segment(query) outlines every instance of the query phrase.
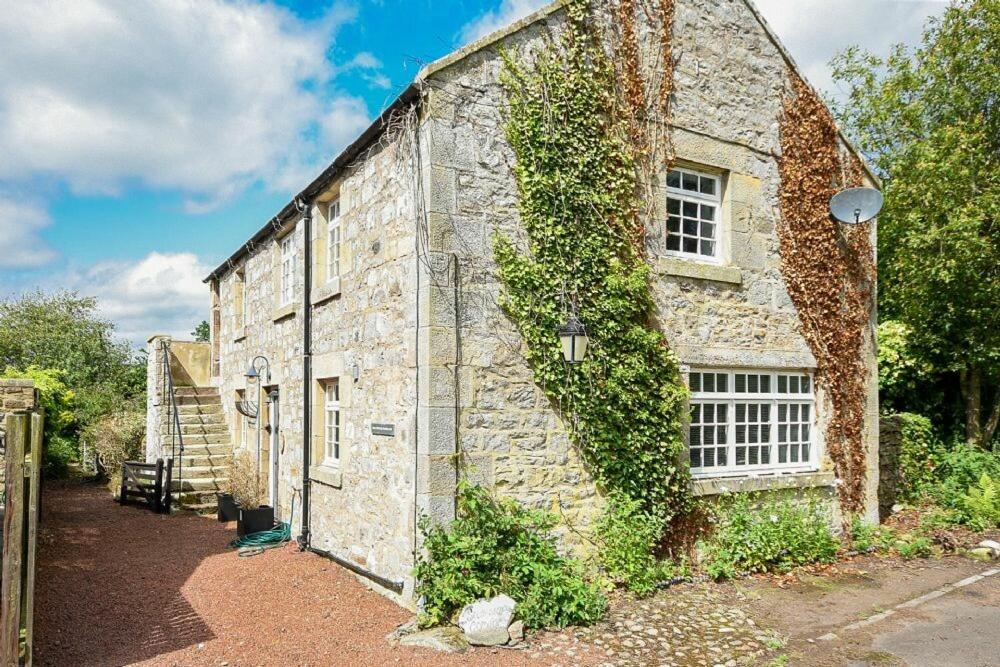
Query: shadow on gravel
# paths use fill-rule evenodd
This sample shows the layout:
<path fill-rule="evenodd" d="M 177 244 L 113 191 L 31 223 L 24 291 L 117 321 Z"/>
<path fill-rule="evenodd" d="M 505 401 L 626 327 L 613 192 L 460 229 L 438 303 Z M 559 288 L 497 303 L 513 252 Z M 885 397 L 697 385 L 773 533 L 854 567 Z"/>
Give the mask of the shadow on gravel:
<path fill-rule="evenodd" d="M 85 666 L 126 665 L 213 639 L 214 634 L 185 598 L 181 590 L 198 566 L 211 556 L 225 552 L 233 535 L 223 525 L 191 515 L 161 516 L 140 508 L 118 506 L 104 487 L 76 483 L 50 484 L 45 490 L 40 534 L 35 609 L 35 664 L 50 666 Z"/>

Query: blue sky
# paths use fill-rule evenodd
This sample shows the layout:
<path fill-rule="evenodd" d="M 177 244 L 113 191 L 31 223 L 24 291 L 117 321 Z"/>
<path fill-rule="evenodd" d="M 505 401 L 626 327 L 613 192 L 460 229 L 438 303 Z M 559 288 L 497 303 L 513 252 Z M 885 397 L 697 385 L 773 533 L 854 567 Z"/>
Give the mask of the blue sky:
<path fill-rule="evenodd" d="M 0 179 L 0 293 L 66 288 L 97 296 L 124 338 L 138 342 L 155 332 L 185 334 L 207 314 L 207 291 L 200 282 L 204 275 L 274 214 L 371 121 L 426 63 L 545 4 L 545 0 L 273 0 L 0 0 Z M 878 0 L 758 0 L 759 7 L 815 85 L 829 90 L 828 59 L 852 43 L 883 54 L 892 42 L 915 43 L 924 20 L 946 6 L 938 1 Z"/>

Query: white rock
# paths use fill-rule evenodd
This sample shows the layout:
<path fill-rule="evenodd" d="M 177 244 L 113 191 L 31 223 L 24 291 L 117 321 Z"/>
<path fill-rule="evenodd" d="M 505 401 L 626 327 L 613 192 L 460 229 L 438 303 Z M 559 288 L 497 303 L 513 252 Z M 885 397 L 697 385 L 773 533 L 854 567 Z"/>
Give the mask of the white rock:
<path fill-rule="evenodd" d="M 994 557 L 1000 557 L 1000 542 L 992 540 L 985 540 L 979 543 L 978 547 L 992 550 Z"/>
<path fill-rule="evenodd" d="M 508 629 L 512 622 L 516 602 L 505 594 L 490 600 L 481 600 L 466 606 L 459 616 L 458 625 L 464 633 L 470 644 L 477 646 L 497 646 L 506 644 L 510 638 Z"/>
<path fill-rule="evenodd" d="M 508 629 L 508 633 L 511 644 L 517 644 L 524 640 L 525 632 L 524 622 L 519 620 L 510 625 Z"/>

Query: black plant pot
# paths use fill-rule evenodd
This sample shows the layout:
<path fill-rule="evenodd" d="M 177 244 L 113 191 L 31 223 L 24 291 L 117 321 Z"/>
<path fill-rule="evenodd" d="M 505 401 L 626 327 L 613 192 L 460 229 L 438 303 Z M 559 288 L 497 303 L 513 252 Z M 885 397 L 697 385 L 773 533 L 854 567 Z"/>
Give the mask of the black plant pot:
<path fill-rule="evenodd" d="M 274 507 L 263 505 L 256 509 L 239 508 L 239 513 L 237 521 L 237 533 L 240 538 L 253 534 L 270 530 L 275 527 L 274 514 Z"/>
<path fill-rule="evenodd" d="M 217 493 L 218 513 L 218 522 L 229 522 L 238 520 L 239 508 L 235 501 L 234 497 L 230 494 L 226 493 Z"/>

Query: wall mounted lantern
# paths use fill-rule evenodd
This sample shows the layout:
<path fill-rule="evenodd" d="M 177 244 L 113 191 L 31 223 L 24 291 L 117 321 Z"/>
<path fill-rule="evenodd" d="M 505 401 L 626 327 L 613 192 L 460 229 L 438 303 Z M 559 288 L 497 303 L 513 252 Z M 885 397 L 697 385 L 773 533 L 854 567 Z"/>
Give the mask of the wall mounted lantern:
<path fill-rule="evenodd" d="M 570 314 L 568 320 L 556 330 L 560 339 L 564 358 L 567 363 L 574 364 L 582 363 L 585 359 L 589 344 L 589 338 L 583 324 L 575 314 Z"/>

